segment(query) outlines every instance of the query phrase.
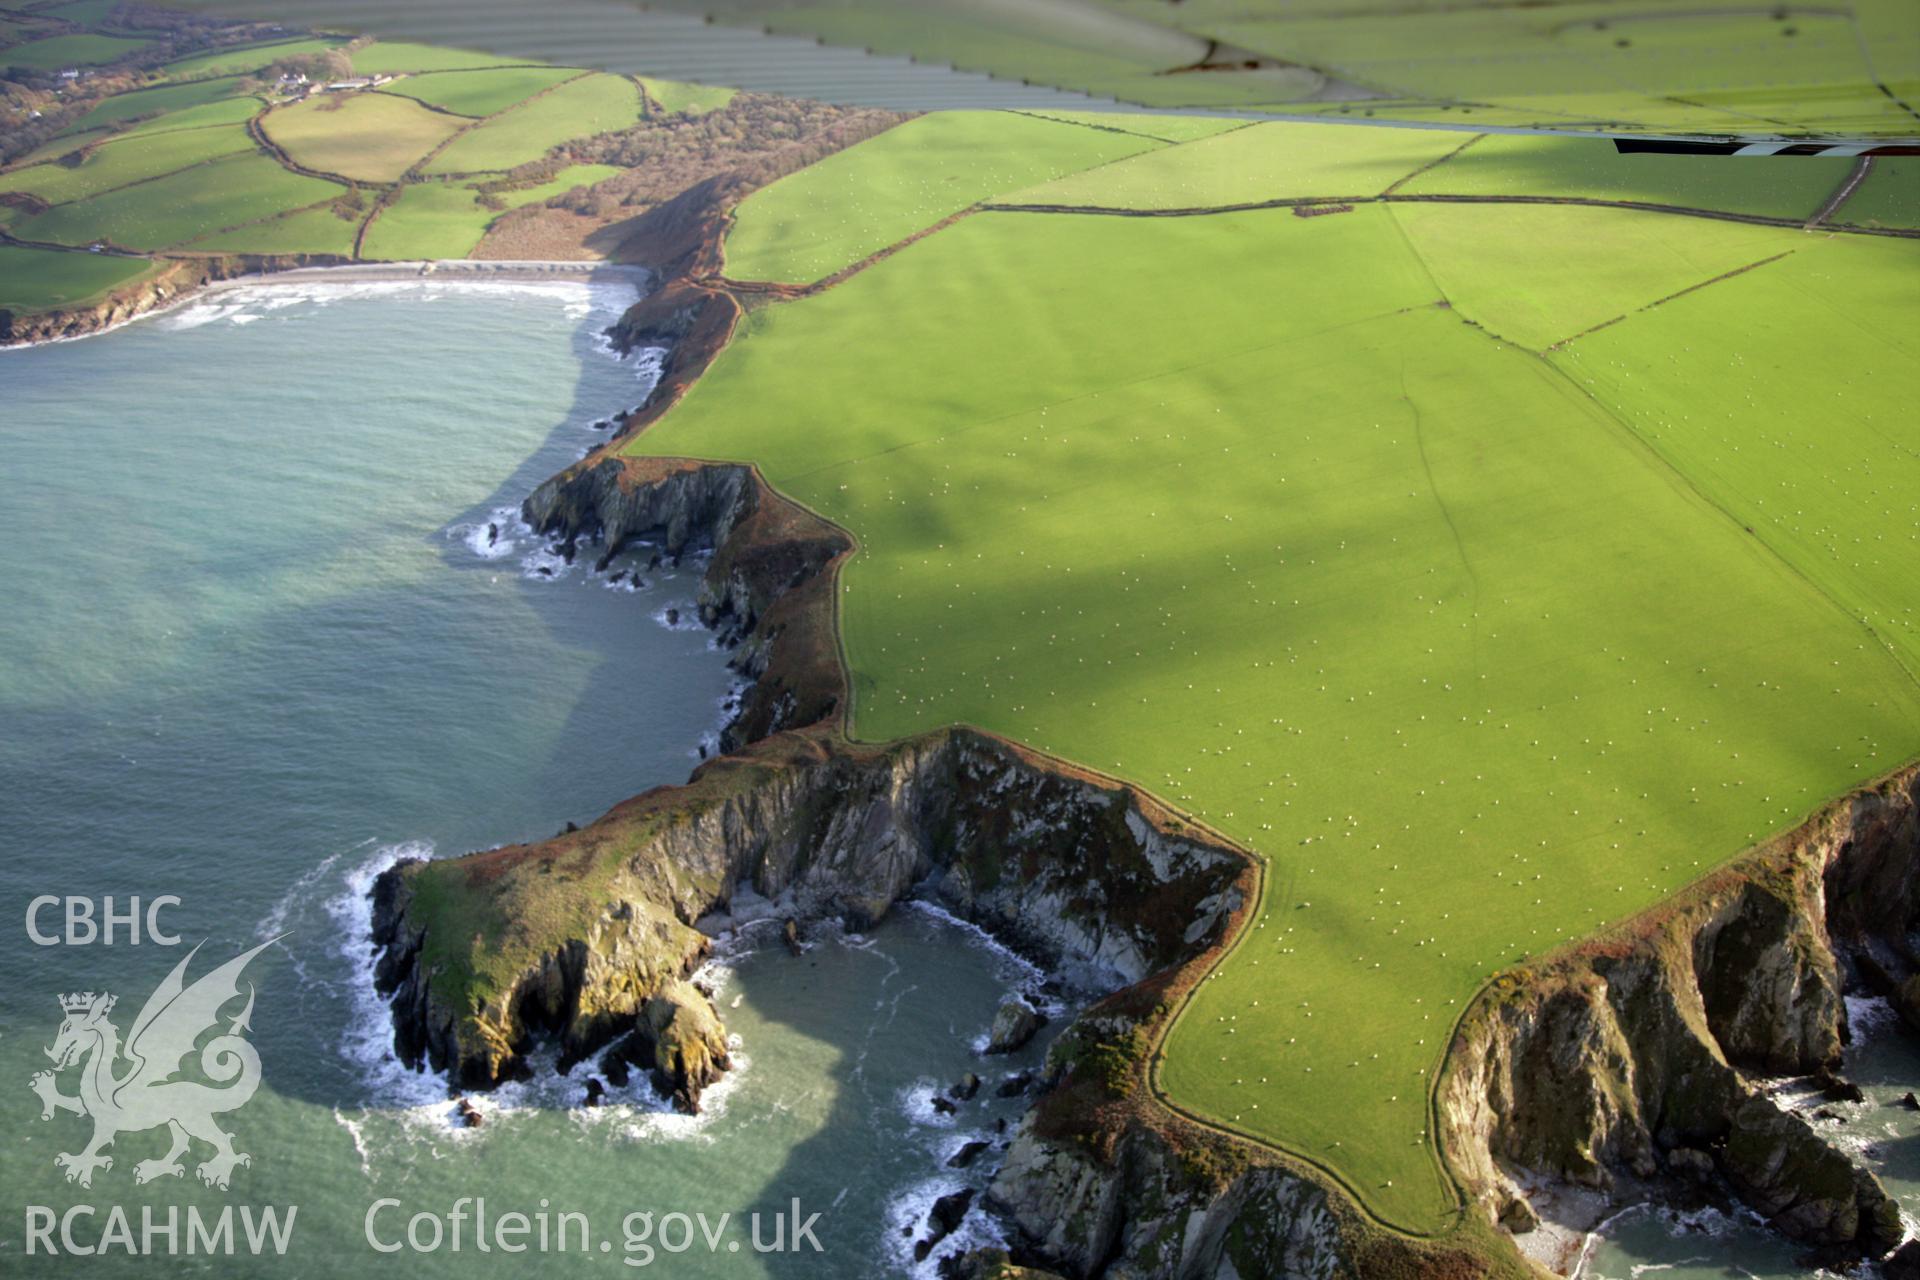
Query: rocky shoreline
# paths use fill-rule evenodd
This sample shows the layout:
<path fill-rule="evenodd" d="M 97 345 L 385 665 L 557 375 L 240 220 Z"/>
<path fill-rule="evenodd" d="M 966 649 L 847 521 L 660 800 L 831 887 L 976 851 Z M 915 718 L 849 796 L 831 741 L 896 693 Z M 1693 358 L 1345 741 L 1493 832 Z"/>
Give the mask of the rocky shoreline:
<path fill-rule="evenodd" d="M 1457 1226 L 1437 1239 L 1412 1238 L 1374 1221 L 1323 1170 L 1176 1113 L 1154 1095 L 1150 1066 L 1176 1010 L 1222 955 L 1257 895 L 1257 862 L 1133 788 L 963 726 L 879 747 L 847 740 L 848 679 L 838 646 L 835 579 L 853 539 L 772 491 L 751 466 L 621 456 L 619 447 L 675 403 L 732 335 L 742 304 L 715 277 L 724 213 L 690 194 L 656 211 L 651 233 L 678 273 L 615 326 L 616 343 L 671 347 L 660 385 L 602 448 L 539 487 L 525 504 L 526 521 L 572 555 L 593 554 L 601 565 L 639 539 L 675 556 L 710 552 L 698 608 L 752 682 L 713 759 L 684 786 L 657 788 L 554 840 L 393 869 L 376 885 L 376 939 L 402 1057 L 446 1069 L 460 1087 L 485 1087 L 518 1071 L 537 1037 L 556 1036 L 566 1058 L 639 1065 L 686 1108 L 726 1066 L 724 1025 L 690 977 L 708 946 L 695 924 L 749 888 L 797 923 L 832 918 L 863 929 L 911 894 L 927 898 L 1104 996 L 1054 1043 L 1038 1092 L 980 1203 L 1002 1222 L 1012 1253 L 949 1260 L 951 1275 L 1488 1277 L 1539 1274 L 1519 1252 L 1562 1187 L 1591 1215 L 1560 1225 L 1578 1236 L 1607 1212 L 1660 1195 L 1737 1199 L 1828 1258 L 1886 1254 L 1902 1235 L 1897 1210 L 1878 1183 L 1758 1087 L 1763 1075 L 1833 1073 L 1846 1033 L 1843 990 L 1902 994 L 1920 1026 L 1920 960 L 1905 942 L 1920 901 L 1920 770 L 1906 769 L 1601 938 L 1499 976 L 1461 1019 L 1434 1101 L 1438 1137 L 1463 1202 Z"/>
<path fill-rule="evenodd" d="M 653 274 L 646 268 L 616 263 L 555 261 L 469 260 L 368 263 L 325 255 L 225 255 L 164 261 L 156 274 L 109 292 L 95 302 L 82 306 L 19 314 L 0 308 L 0 348 L 72 340 L 103 333 L 139 318 L 185 304 L 219 289 L 247 286 L 431 281 L 455 283 L 516 282 L 645 283 Z"/>

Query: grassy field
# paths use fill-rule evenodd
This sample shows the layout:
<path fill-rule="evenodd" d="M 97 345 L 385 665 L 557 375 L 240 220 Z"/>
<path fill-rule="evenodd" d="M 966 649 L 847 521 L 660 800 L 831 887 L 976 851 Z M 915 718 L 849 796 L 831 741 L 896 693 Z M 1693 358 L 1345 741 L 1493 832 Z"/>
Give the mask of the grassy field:
<path fill-rule="evenodd" d="M 856 533 L 862 548 L 843 575 L 843 629 L 856 689 L 855 733 L 876 740 L 966 721 L 1135 780 L 1271 859 L 1269 889 L 1250 938 L 1172 1033 L 1162 1081 L 1181 1104 L 1331 1165 L 1389 1222 L 1426 1230 L 1444 1224 L 1451 1203 L 1426 1134 L 1428 1093 L 1455 1015 L 1492 973 L 1654 903 L 1838 793 L 1920 752 L 1920 688 L 1900 663 L 1912 638 L 1915 353 L 1909 316 L 1915 251 L 1749 228 L 1663 215 L 1502 207 L 1481 225 L 1488 244 L 1538 248 L 1477 261 L 1478 288 L 1443 306 L 1443 283 L 1468 262 L 1427 211 L 1374 206 L 1306 220 L 1282 210 L 1175 220 L 984 213 L 955 224 L 822 295 L 754 312 L 737 342 L 636 450 L 755 461 L 778 487 Z M 1698 284 L 1724 262 L 1792 249 L 1792 256 L 1640 311 L 1543 359 L 1481 328 L 1475 308 L 1538 336 L 1576 333 L 1597 310 L 1644 305 Z M 1779 536 L 1746 533 L 1739 494 L 1782 520 Z M 1567 252 L 1560 282 L 1533 280 L 1555 246 Z M 1702 426 L 1667 440 L 1659 424 L 1689 412 Z M 1731 431 L 1765 400 L 1756 440 Z M 1633 251 L 1631 279 L 1607 244 Z"/>
<path fill-rule="evenodd" d="M 1671 294 L 1798 249 L 1805 240 L 1797 231 L 1733 223 L 1677 228 L 1670 217 L 1638 211 L 1578 206 L 1484 206 L 1398 203 L 1391 208 L 1396 221 L 1426 265 L 1438 289 L 1462 316 L 1484 326 L 1490 335 L 1538 351 L 1656 303 Z"/>
<path fill-rule="evenodd" d="M 1884 157 L 1876 160 L 1874 170 L 1837 213 L 1836 221 L 1864 225 L 1911 228 L 1920 227 L 1920 159 Z"/>
<path fill-rule="evenodd" d="M 1797 157 L 1797 164 L 1751 157 L 1701 157 L 1649 154 L 1619 155 L 1609 140 L 1489 135 L 1408 183 L 1402 190 L 1410 194 L 1540 194 L 1655 203 L 1803 219 L 1811 216 L 1846 178 L 1853 161 L 1845 158 Z"/>
<path fill-rule="evenodd" d="M 370 227 L 363 246 L 363 257 L 380 260 L 402 260 L 460 258 L 472 252 L 501 210 L 489 209 L 478 204 L 479 194 L 472 184 L 455 182 L 423 182 L 409 185 Z M 496 198 L 510 208 L 547 199 L 579 185 L 591 184 L 620 171 L 611 166 L 577 165 L 568 168 L 548 182 L 533 187 L 496 193 Z"/>
<path fill-rule="evenodd" d="M 217 50 L 168 63 L 161 69 L 170 79 L 183 80 L 253 72 L 282 59 L 318 54 L 346 43 L 341 37 L 324 37 L 309 39 L 287 40 Z"/>
<path fill-rule="evenodd" d="M 189 252 L 225 252 L 279 254 L 310 253 L 351 257 L 359 222 L 357 218 L 343 220 L 328 204 L 196 239 L 180 247 Z"/>
<path fill-rule="evenodd" d="M 426 171 L 438 174 L 502 171 L 536 160 L 561 143 L 630 125 L 640 118 L 639 90 L 633 82 L 617 75 L 593 74 L 583 76 L 489 120 L 466 133 L 435 158 Z"/>
<path fill-rule="evenodd" d="M 0 309 L 18 312 L 34 312 L 81 303 L 134 280 L 154 269 L 154 264 L 142 259 L 66 252 L 0 245 Z"/>
<path fill-rule="evenodd" d="M 387 87 L 388 92 L 403 95 L 457 114 L 476 118 L 494 115 L 579 73 L 564 68 L 510 67 L 480 71 L 450 71 L 409 77 Z"/>
<path fill-rule="evenodd" d="M 55 207 L 16 226 L 13 232 L 23 238 L 82 246 L 102 239 L 135 250 L 158 250 L 226 228 L 329 199 L 344 193 L 338 185 L 292 173 L 265 155 L 238 155 L 135 186 Z"/>
<path fill-rule="evenodd" d="M 46 38 L 0 50 L 0 65 L 47 71 L 109 62 L 152 44 L 149 40 L 89 34 L 71 34 Z"/>
<path fill-rule="evenodd" d="M 231 126 L 141 135 L 106 143 L 93 149 L 79 165 L 41 164 L 0 174 L 0 192 L 25 191 L 57 205 L 176 171 L 218 157 L 254 150 L 255 146 L 242 126 Z"/>
<path fill-rule="evenodd" d="M 1306 196 L 1371 196 L 1460 147 L 1466 138 L 1447 132 L 1329 125 L 1268 124 L 1245 127 L 1160 150 L 1006 195 L 1006 201 L 1130 208 L 1210 207 Z"/>
<path fill-rule="evenodd" d="M 362 181 L 393 182 L 402 176 L 431 151 L 464 127 L 462 120 L 427 109 L 408 99 L 381 93 L 363 93 L 318 97 L 270 112 L 262 122 L 265 132 L 295 163 L 312 170 Z"/>
<path fill-rule="evenodd" d="M 248 95 L 227 98 L 170 111 L 119 130 L 123 136 L 137 136 L 155 133 L 201 129 L 230 124 L 243 124 L 264 109 L 265 103 L 260 99 Z"/>
<path fill-rule="evenodd" d="M 739 93 L 735 89 L 647 77 L 644 82 L 648 94 L 669 114 L 703 115 L 725 107 Z"/>
<path fill-rule="evenodd" d="M 1910 672 L 1920 673 L 1920 588 L 1920 441 L 1912 406 L 1920 401 L 1920 333 L 1912 323 L 1920 254 L 1911 243 L 1842 236 L 1800 247 L 1777 262 L 1680 297 L 1568 345 L 1553 358 L 1712 500 L 1884 642 Z M 1712 359 L 1689 358 L 1689 350 L 1711 350 Z"/>
<path fill-rule="evenodd" d="M 87 112 L 76 124 L 71 132 L 173 112 L 237 98 L 238 78 L 222 78 L 133 91 L 105 99 Z M 240 99 L 258 106 L 252 98 Z"/>
<path fill-rule="evenodd" d="M 406 42 L 378 41 L 355 52 L 352 57 L 355 70 L 361 75 L 388 74 L 497 67 L 524 63 L 529 60 Z"/>
<path fill-rule="evenodd" d="M 1150 139 L 1009 113 L 948 112 L 919 117 L 757 191 L 740 205 L 727 245 L 727 271 L 735 279 L 807 282 L 820 279 L 979 201 L 1156 147 Z"/>

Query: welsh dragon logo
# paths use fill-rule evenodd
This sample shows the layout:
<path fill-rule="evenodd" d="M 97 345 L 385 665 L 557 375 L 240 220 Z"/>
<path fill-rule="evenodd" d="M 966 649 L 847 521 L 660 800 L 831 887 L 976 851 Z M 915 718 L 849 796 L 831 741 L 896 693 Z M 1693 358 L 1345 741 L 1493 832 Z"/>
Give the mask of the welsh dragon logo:
<path fill-rule="evenodd" d="M 108 1019 L 117 997 L 101 991 L 60 996 L 65 1017 L 48 1055 L 55 1067 L 34 1074 L 29 1085 L 42 1100 L 44 1121 L 61 1111 L 92 1117 L 95 1132 L 83 1150 L 54 1157 L 68 1181 L 89 1188 L 95 1170 L 111 1170 L 113 1161 L 104 1151 L 119 1135 L 165 1126 L 170 1132 L 171 1148 L 160 1158 L 139 1161 L 133 1168 L 136 1184 L 185 1173 L 181 1158 L 196 1140 L 214 1148 L 211 1157 L 196 1167 L 200 1180 L 225 1190 L 235 1167 L 252 1163 L 250 1155 L 234 1150 L 233 1136 L 220 1128 L 214 1117 L 242 1107 L 256 1092 L 262 1075 L 257 1051 L 245 1038 L 254 1004 L 254 989 L 248 983 L 245 1006 L 220 1029 L 220 1010 L 240 996 L 239 978 L 246 964 L 272 941 L 245 952 L 187 986 L 184 975 L 199 946 L 180 961 L 146 1001 L 122 1045 L 118 1028 Z M 57 1074 L 77 1064 L 81 1068 L 77 1096 L 59 1093 Z M 183 1063 L 197 1048 L 198 1079 L 182 1078 Z M 208 1031 L 220 1032 L 199 1046 Z"/>

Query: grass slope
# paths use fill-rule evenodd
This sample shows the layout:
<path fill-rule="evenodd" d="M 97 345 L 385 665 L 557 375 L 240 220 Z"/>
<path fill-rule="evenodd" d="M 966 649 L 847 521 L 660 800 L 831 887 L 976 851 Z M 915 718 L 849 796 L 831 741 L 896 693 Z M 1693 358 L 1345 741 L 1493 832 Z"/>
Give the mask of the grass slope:
<path fill-rule="evenodd" d="M 34 41 L 0 50 L 0 65 L 48 71 L 109 62 L 149 45 L 150 40 L 89 34 L 70 34 Z"/>
<path fill-rule="evenodd" d="M 222 229 L 334 198 L 344 191 L 336 184 L 291 173 L 263 154 L 232 156 L 145 183 L 55 207 L 14 227 L 20 238 L 78 245 L 104 240 L 135 250 L 158 250 Z"/>
<path fill-rule="evenodd" d="M 1266 124 L 1247 127 L 1160 150 L 1008 195 L 1009 202 L 1152 209 L 1222 206 L 1304 196 L 1371 196 L 1458 148 L 1466 138 L 1448 132 L 1333 125 Z"/>
<path fill-rule="evenodd" d="M 984 214 L 954 225 L 820 296 L 759 311 L 682 404 L 634 444 L 646 452 L 754 460 L 778 487 L 855 532 L 862 549 L 844 572 L 843 623 L 863 739 L 969 721 L 1136 780 L 1271 859 L 1268 892 L 1247 945 L 1207 984 L 1170 1039 L 1163 1081 L 1180 1104 L 1330 1164 L 1388 1221 L 1437 1228 L 1450 1206 L 1427 1136 L 1426 1095 L 1460 1006 L 1491 973 L 1652 903 L 1854 783 L 1920 752 L 1920 689 L 1857 621 L 1677 474 L 1581 383 L 1448 310 L 1386 207 L 1306 221 L 1280 211 L 1175 220 Z M 1781 348 L 1834 326 L 1845 248 L 1814 241 L 1777 321 Z M 1849 374 L 1844 363 L 1820 366 L 1855 410 L 1912 447 L 1909 380 Z M 1817 448 L 1752 450 L 1758 484 L 1821 473 L 1843 488 L 1858 455 L 1823 436 L 1823 417 L 1802 427 Z M 1685 376 L 1742 354 L 1695 323 L 1679 343 Z M 1646 264 L 1653 291 L 1693 283 L 1658 257 Z M 1870 327 L 1894 301 L 1893 282 L 1864 301 Z M 1678 302 L 1602 332 L 1622 339 Z M 1783 372 L 1783 415 L 1808 385 Z"/>
<path fill-rule="evenodd" d="M 219 157 L 256 149 L 242 126 L 232 126 L 134 136 L 95 147 L 78 165 L 44 164 L 0 174 L 0 192 L 26 191 L 56 205 L 183 169 Z"/>
<path fill-rule="evenodd" d="M 388 92 L 402 95 L 462 115 L 478 118 L 498 113 L 577 74 L 573 70 L 559 68 L 514 67 L 479 71 L 449 71 L 409 77 L 387 87 Z"/>
<path fill-rule="evenodd" d="M 362 181 L 390 182 L 398 179 L 430 152 L 464 126 L 462 120 L 428 109 L 408 99 L 381 93 L 357 93 L 344 97 L 318 97 L 269 113 L 262 122 L 265 132 L 297 164 L 316 171 Z"/>
<path fill-rule="evenodd" d="M 483 123 L 467 132 L 433 160 L 426 171 L 438 174 L 501 171 L 538 159 L 563 142 L 626 127 L 639 119 L 641 110 L 638 86 L 624 77 L 593 73 L 574 80 Z"/>
<path fill-rule="evenodd" d="M 154 269 L 154 264 L 141 259 L 0 245 L 0 308 L 17 312 L 32 312 L 81 303 L 134 280 Z"/>
<path fill-rule="evenodd" d="M 1160 146 L 1150 139 L 1004 112 L 941 112 L 919 117 L 758 190 L 740 205 L 727 245 L 727 272 L 736 279 L 805 282 L 820 279 L 982 200 Z"/>

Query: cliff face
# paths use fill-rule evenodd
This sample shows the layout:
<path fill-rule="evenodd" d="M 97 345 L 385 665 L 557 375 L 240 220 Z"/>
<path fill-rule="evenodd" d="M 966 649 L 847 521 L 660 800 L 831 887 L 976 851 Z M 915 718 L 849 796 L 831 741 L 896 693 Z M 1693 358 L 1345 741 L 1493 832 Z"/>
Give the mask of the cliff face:
<path fill-rule="evenodd" d="M 1148 807 L 1129 789 L 1092 778 L 1062 774 L 1009 744 L 977 732 L 953 729 L 873 752 L 847 747 L 819 735 L 788 735 L 708 765 L 685 787 L 660 789 L 620 807 L 589 828 L 551 841 L 440 863 L 408 863 L 385 874 L 375 888 L 375 941 L 386 948 L 377 979 L 394 997 L 397 1048 L 409 1062 L 429 1061 L 471 1088 L 512 1076 L 537 1031 L 557 1032 L 564 1054 L 581 1057 L 633 1027 L 647 1053 L 639 1059 L 672 1077 L 672 1090 L 690 1105 L 727 1056 L 724 1032 L 705 998 L 683 980 L 706 952 L 706 940 L 691 922 L 726 907 L 743 883 L 799 919 L 835 918 L 865 929 L 915 888 L 1088 983 L 1111 989 L 1173 964 L 1216 939 L 1237 898 L 1241 860 Z M 535 894 L 545 902 L 552 932 L 525 948 L 453 931 L 502 901 L 517 909 Z M 667 1022 L 682 1028 L 671 1051 L 692 1069 L 677 1074 L 659 1061 Z M 663 1020 L 662 1000 L 683 1010 Z M 569 919 L 558 906 L 581 904 Z"/>
<path fill-rule="evenodd" d="M 526 520 L 572 549 L 584 540 L 595 546 L 602 564 L 634 540 L 651 540 L 670 556 L 712 552 L 698 600 L 702 619 L 736 647 L 730 664 L 754 682 L 736 717 L 722 735 L 722 747 L 730 751 L 778 731 L 826 721 L 845 706 L 845 679 L 833 630 L 832 571 L 853 546 L 847 535 L 776 494 L 748 467 L 621 456 L 605 450 L 542 484 L 525 502 Z M 663 396 L 677 393 L 664 379 L 644 413 Z"/>
<path fill-rule="evenodd" d="M 1896 1207 L 1872 1175 L 1856 1168 L 1808 1126 L 1755 1088 L 1756 1077 L 1822 1073 L 1837 1067 L 1846 1037 L 1843 978 L 1865 956 L 1902 964 L 1906 932 L 1920 911 L 1914 888 L 1920 861 L 1920 771 L 1910 770 L 1843 802 L 1735 871 L 1723 873 L 1620 933 L 1534 971 L 1504 975 L 1461 1022 L 1438 1100 L 1447 1151 L 1469 1190 L 1496 1215 L 1517 1194 L 1511 1174 L 1524 1171 L 1606 1190 L 1627 1179 L 1686 1178 L 1711 1167 L 1737 1195 L 1797 1240 L 1879 1254 L 1903 1234 Z"/>
<path fill-rule="evenodd" d="M 1275 1165 L 1248 1169 L 1219 1184 L 1184 1168 L 1179 1152 L 1160 1134 L 1145 1126 L 1129 1130 L 1104 1159 L 1077 1146 L 1040 1137 L 1032 1117 L 1022 1124 L 989 1191 L 989 1202 L 1001 1210 L 1019 1239 L 1019 1255 L 1040 1257 L 1069 1276 L 1096 1276 L 1118 1260 L 1129 1277 L 1269 1276 L 1323 1280 L 1350 1270 L 1348 1241 L 1322 1187 Z"/>

